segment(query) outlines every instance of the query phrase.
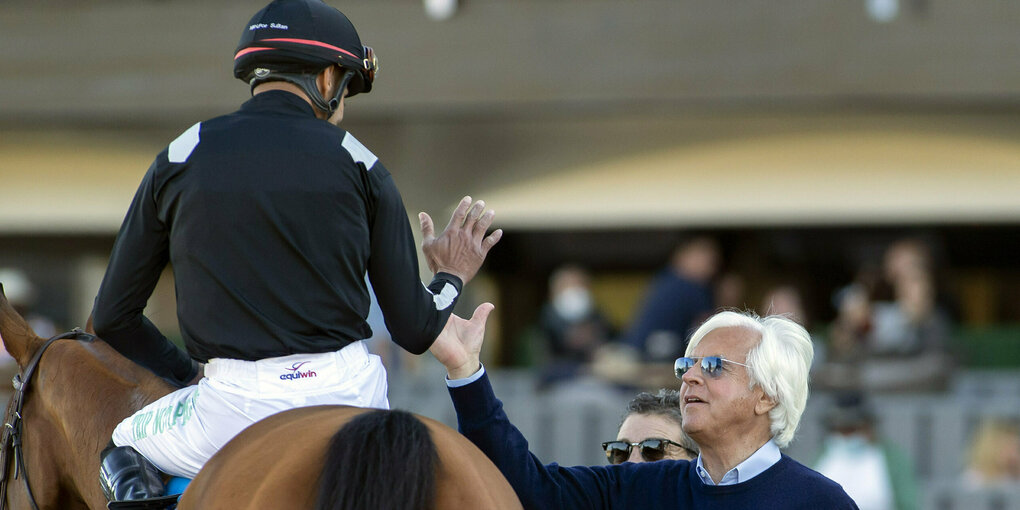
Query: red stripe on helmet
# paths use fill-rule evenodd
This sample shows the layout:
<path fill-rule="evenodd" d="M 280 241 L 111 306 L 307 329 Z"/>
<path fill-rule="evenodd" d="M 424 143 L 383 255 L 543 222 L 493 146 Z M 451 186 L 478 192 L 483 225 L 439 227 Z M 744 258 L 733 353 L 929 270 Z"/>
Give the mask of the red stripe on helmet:
<path fill-rule="evenodd" d="M 249 47 L 238 51 L 234 58 L 236 60 L 241 57 L 249 53 L 261 51 L 272 50 L 276 48 L 260 47 Z"/>
<path fill-rule="evenodd" d="M 272 39 L 264 39 L 259 42 L 284 42 L 317 46 L 337 51 L 345 54 L 356 59 L 360 59 L 360 57 L 344 49 L 324 43 L 319 41 L 302 39 L 280 38 L 276 38 Z"/>

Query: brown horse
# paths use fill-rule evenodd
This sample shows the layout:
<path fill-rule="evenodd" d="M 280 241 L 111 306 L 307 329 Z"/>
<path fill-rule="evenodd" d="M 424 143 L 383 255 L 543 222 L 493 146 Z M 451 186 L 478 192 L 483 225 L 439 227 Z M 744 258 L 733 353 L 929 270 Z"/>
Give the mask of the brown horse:
<path fill-rule="evenodd" d="M 455 431 L 438 422 L 406 413 L 334 406 L 316 406 L 279 413 L 249 427 L 210 460 L 181 497 L 178 510 L 237 510 L 273 508 L 302 509 L 462 508 L 517 509 L 522 507 L 508 483 L 482 452 Z M 99 453 L 106 445 L 116 424 L 129 415 L 174 389 L 169 384 L 124 357 L 101 340 L 61 340 L 50 343 L 40 357 L 23 396 L 21 447 L 24 468 L 16 469 L 15 457 L 4 447 L 6 492 L 0 502 L 0 509 L 32 509 L 25 479 L 29 481 L 32 497 L 40 510 L 106 509 L 106 502 L 99 485 Z M 8 352 L 16 359 L 23 373 L 47 340 L 38 337 L 8 302 L 0 286 L 0 335 Z"/>
<path fill-rule="evenodd" d="M 21 445 L 24 465 L 15 472 L 15 457 L 4 445 L 4 476 L 7 490 L 0 508 L 23 509 L 32 508 L 24 479 L 29 481 L 33 498 L 39 509 L 104 509 L 106 501 L 99 484 L 99 453 L 106 445 L 116 424 L 150 402 L 170 392 L 172 387 L 148 371 L 126 359 L 103 341 L 60 340 L 51 344 L 43 353 L 30 380 L 23 382 L 26 386 L 21 414 Z M 46 342 L 33 331 L 7 300 L 0 284 L 0 333 L 7 351 L 14 357 L 23 373 L 33 357 Z"/>

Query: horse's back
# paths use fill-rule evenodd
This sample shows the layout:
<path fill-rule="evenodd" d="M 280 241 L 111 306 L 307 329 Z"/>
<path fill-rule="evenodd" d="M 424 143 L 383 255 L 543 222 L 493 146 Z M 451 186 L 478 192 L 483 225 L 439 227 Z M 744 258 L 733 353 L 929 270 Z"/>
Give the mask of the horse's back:
<path fill-rule="evenodd" d="M 518 510 L 523 508 L 512 487 L 486 455 L 465 437 L 458 432 L 437 421 L 418 416 L 429 428 L 440 456 L 441 468 L 437 476 L 440 481 L 435 510 L 471 509 Z"/>
<path fill-rule="evenodd" d="M 358 415 L 375 410 L 345 406 L 312 406 L 278 413 L 250 426 L 221 449 L 203 468 L 184 494 L 179 505 L 179 510 L 249 510 L 269 508 L 313 509 L 319 492 L 319 479 L 331 439 L 345 424 Z M 436 510 L 469 508 L 504 509 L 520 509 L 521 505 L 509 484 L 481 451 L 460 434 L 439 422 L 418 416 L 428 428 L 440 460 L 440 467 L 436 473 Z M 391 473 L 392 478 L 402 473 Z"/>

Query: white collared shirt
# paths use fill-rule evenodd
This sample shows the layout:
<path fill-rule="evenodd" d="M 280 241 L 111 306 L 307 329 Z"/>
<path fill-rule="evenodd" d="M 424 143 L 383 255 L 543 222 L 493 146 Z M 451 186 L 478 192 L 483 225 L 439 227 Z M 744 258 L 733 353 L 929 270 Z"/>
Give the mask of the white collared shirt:
<path fill-rule="evenodd" d="M 745 460 L 727 472 L 718 484 L 714 482 L 705 468 L 700 453 L 697 459 L 696 470 L 701 479 L 706 485 L 731 485 L 747 481 L 760 474 L 781 460 L 781 452 L 775 441 L 771 439 Z"/>

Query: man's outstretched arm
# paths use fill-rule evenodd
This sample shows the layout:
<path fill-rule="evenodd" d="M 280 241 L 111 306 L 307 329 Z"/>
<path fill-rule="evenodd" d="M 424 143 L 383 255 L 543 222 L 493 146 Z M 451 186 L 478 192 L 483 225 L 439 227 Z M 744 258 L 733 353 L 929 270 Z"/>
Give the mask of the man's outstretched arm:
<path fill-rule="evenodd" d="M 526 509 L 598 509 L 611 507 L 610 496 L 604 488 L 620 485 L 616 479 L 623 472 L 603 467 L 561 467 L 555 464 L 545 465 L 530 452 L 527 441 L 517 428 L 511 424 L 500 402 L 495 396 L 479 359 L 487 317 L 494 307 L 488 302 L 478 307 L 469 321 L 452 314 L 446 326 L 430 350 L 447 369 L 451 395 L 458 418 L 458 429 L 489 457 L 511 484 Z"/>

